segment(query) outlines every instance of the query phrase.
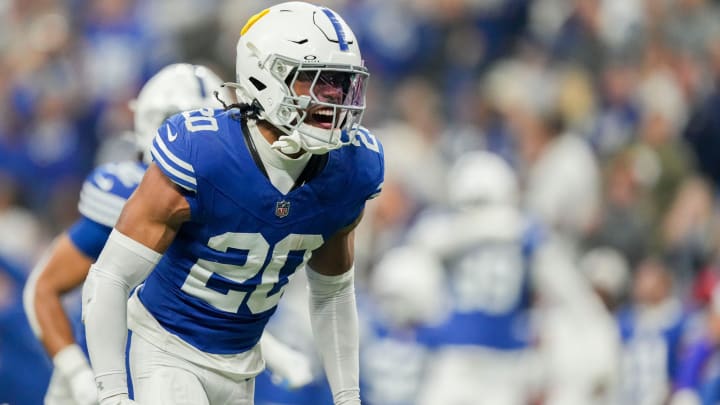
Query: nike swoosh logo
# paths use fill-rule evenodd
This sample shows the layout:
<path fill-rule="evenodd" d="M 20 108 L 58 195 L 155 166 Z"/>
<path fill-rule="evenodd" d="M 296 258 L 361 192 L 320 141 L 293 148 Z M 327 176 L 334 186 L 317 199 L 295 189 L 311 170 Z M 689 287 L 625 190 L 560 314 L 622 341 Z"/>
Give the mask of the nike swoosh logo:
<path fill-rule="evenodd" d="M 112 178 L 110 178 L 106 177 L 99 173 L 94 176 L 94 179 L 97 184 L 101 189 L 105 191 L 109 191 L 113 188 L 114 184 L 114 182 Z"/>
<path fill-rule="evenodd" d="M 169 124 L 166 124 L 167 129 L 168 137 L 169 142 L 172 142 L 176 140 L 178 135 L 177 134 L 172 132 L 171 127 L 170 129 Z"/>
<path fill-rule="evenodd" d="M 300 40 L 287 40 L 289 41 L 300 45 L 304 44 L 308 42 L 308 39 L 302 39 Z"/>

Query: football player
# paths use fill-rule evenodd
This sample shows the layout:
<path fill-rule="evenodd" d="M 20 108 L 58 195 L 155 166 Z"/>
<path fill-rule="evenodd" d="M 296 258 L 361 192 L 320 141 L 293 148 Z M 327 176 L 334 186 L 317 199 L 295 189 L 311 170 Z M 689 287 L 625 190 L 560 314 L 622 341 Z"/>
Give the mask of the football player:
<path fill-rule="evenodd" d="M 559 313 L 568 322 L 574 318 L 565 317 L 567 308 L 599 324 L 612 326 L 612 320 L 575 269 L 569 256 L 540 225 L 528 220 L 519 207 L 520 194 L 514 170 L 499 156 L 483 151 L 473 151 L 461 156 L 453 167 L 448 178 L 448 197 L 453 208 L 450 212 L 426 215 L 410 233 L 410 240 L 439 255 L 447 266 L 451 296 L 451 313 L 438 329 L 446 331 L 433 339 L 438 348 L 430 363 L 426 381 L 416 404 L 461 403 L 519 405 L 531 402 L 540 384 L 531 347 L 535 334 L 529 321 L 534 296 L 538 296 L 546 313 Z M 553 385 L 546 394 L 554 401 L 560 389 L 550 380 L 547 385 Z M 553 376 L 559 372 L 548 367 L 547 376 Z M 545 341 L 547 351 L 554 346 Z M 588 377 L 595 383 L 595 375 Z"/>
<path fill-rule="evenodd" d="M 150 161 L 150 144 L 158 126 L 167 117 L 181 111 L 205 107 L 218 107 L 222 105 L 213 97 L 213 91 L 221 86 L 222 80 L 206 67 L 187 64 L 174 64 L 164 68 L 146 83 L 133 103 L 136 141 L 141 156 L 139 160 L 105 164 L 95 169 L 87 178 L 80 195 L 79 208 L 82 217 L 71 227 L 57 238 L 43 259 L 36 266 L 24 290 L 24 307 L 34 333 L 41 341 L 53 361 L 54 370 L 45 400 L 45 404 L 97 404 L 97 392 L 93 376 L 86 355 L 84 335 L 80 327 L 76 339 L 73 325 L 61 302 L 62 296 L 80 285 L 87 275 L 91 265 L 103 247 L 127 199 L 139 184 Z M 288 374 L 285 364 L 274 369 L 292 385 L 302 385 L 310 379 L 304 360 L 285 348 L 269 335 L 262 341 L 269 346 L 271 368 L 279 363 L 271 362 L 278 357 L 296 359 Z"/>
<path fill-rule="evenodd" d="M 361 298 L 361 325 L 365 327 L 361 344 L 361 380 L 364 403 L 376 405 L 408 405 L 417 403 L 417 396 L 424 381 L 427 365 L 434 347 L 434 338 L 442 332 L 436 328 L 445 319 L 448 300 L 445 270 L 437 256 L 416 246 L 402 246 L 388 250 L 373 268 L 369 282 L 370 291 L 365 303 Z"/>
<path fill-rule="evenodd" d="M 125 344 L 128 326 L 133 331 L 129 359 L 137 402 L 151 404 L 253 404 L 254 377 L 263 369 L 261 348 L 257 344 L 291 276 L 298 267 L 306 266 L 312 328 L 336 404 L 359 404 L 358 330 L 354 288 L 354 229 L 360 220 L 366 201 L 379 194 L 385 172 L 381 144 L 359 124 L 365 107 L 365 83 L 368 75 L 354 34 L 337 12 L 298 1 L 273 6 L 248 19 L 237 44 L 236 87 L 240 102 L 223 110 L 202 109 L 175 115 L 162 124 L 152 144 L 153 163 L 127 204 L 83 287 L 83 309 L 88 345 L 102 405 L 129 403 L 125 367 Z M 129 292 L 139 284 L 126 307 Z"/>

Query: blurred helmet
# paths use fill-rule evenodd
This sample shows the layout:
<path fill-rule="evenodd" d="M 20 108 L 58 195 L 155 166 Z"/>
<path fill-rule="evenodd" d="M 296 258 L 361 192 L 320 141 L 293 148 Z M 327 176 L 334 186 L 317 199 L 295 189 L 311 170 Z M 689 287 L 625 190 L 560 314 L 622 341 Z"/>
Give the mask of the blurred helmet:
<path fill-rule="evenodd" d="M 450 170 L 448 184 L 449 201 L 452 205 L 460 207 L 475 207 L 495 205 L 516 205 L 518 201 L 518 185 L 514 171 L 502 158 L 495 154 L 484 151 L 473 151 L 462 155 Z"/>
<path fill-rule="evenodd" d="M 628 286 L 630 281 L 630 267 L 628 262 L 624 255 L 616 249 L 609 247 L 597 247 L 588 251 L 580 258 L 579 267 L 585 274 L 593 287 L 605 293 L 610 298 L 617 300 L 621 298 Z"/>
<path fill-rule="evenodd" d="M 361 120 L 365 107 L 365 85 L 368 73 L 363 63 L 357 41 L 352 31 L 341 17 L 330 9 L 301 2 L 287 2 L 266 9 L 251 18 L 242 30 L 237 46 L 236 73 L 238 100 L 260 108 L 259 118 L 272 124 L 284 133 L 272 146 L 286 153 L 294 153 L 302 149 L 319 155 L 349 143 Z"/>
<path fill-rule="evenodd" d="M 372 293 L 383 315 L 396 326 L 426 324 L 441 320 L 447 308 L 446 281 L 443 267 L 438 258 L 425 250 L 418 247 L 405 246 L 390 250 L 383 257 L 373 270 L 370 282 Z"/>
<path fill-rule="evenodd" d="M 223 81 L 214 73 L 204 66 L 181 63 L 164 67 L 145 84 L 131 106 L 134 111 L 134 116 L 136 143 L 139 149 L 143 154 L 143 160 L 148 164 L 151 160 L 149 150 L 157 130 L 165 119 L 179 112 L 203 108 L 222 108 L 221 104 L 214 96 L 214 91 L 219 89 Z"/>

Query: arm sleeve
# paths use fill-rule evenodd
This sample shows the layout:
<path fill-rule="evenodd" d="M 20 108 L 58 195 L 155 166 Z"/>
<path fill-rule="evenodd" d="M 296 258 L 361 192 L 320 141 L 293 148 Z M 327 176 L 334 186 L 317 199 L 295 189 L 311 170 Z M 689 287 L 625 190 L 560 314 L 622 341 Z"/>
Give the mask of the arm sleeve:
<path fill-rule="evenodd" d="M 354 285 L 354 268 L 339 276 L 328 276 L 320 274 L 307 267 L 307 276 L 309 288 L 309 298 L 311 325 L 316 345 L 319 351 L 333 395 L 335 405 L 349 405 L 360 404 L 359 393 L 359 346 L 358 321 Z"/>
<path fill-rule="evenodd" d="M 83 288 L 82 297 L 83 320 L 85 324 L 88 348 L 98 390 L 99 400 L 128 392 L 125 365 L 125 350 L 127 334 L 126 308 L 129 291 L 145 279 L 159 260 L 161 255 L 115 230 L 113 230 L 97 261 L 92 267 Z"/>

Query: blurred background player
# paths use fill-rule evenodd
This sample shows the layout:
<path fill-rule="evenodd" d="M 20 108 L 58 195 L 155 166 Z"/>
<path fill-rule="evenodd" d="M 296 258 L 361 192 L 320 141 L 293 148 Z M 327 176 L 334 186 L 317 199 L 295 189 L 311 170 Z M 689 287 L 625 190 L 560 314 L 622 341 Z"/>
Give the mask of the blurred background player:
<path fill-rule="evenodd" d="M 139 160 L 105 164 L 97 168 L 88 176 L 80 197 L 79 208 L 82 217 L 57 239 L 42 261 L 38 263 L 24 289 L 25 309 L 34 333 L 42 342 L 54 365 L 54 371 L 45 400 L 45 404 L 76 404 L 81 405 L 97 403 L 97 392 L 92 372 L 86 356 L 84 331 L 79 322 L 79 313 L 65 313 L 62 297 L 81 285 L 103 246 L 125 203 L 142 179 L 150 159 L 150 144 L 157 129 L 166 118 L 179 112 L 201 108 L 218 108 L 222 105 L 215 99 L 214 92 L 219 91 L 222 81 L 217 75 L 204 66 L 185 64 L 173 64 L 162 69 L 148 81 L 132 104 L 135 115 L 135 133 Z M 300 376 L 305 370 L 302 356 L 298 358 L 285 376 Z M 273 349 L 280 346 L 270 335 L 266 340 L 271 347 L 270 364 L 272 360 Z M 290 380 L 289 385 L 303 385 L 302 381 Z"/>
<path fill-rule="evenodd" d="M 665 404 L 673 390 L 672 383 L 677 373 L 688 323 L 688 313 L 682 302 L 672 295 L 674 281 L 668 267 L 663 261 L 653 257 L 648 257 L 639 263 L 633 276 L 630 302 L 618 312 L 618 322 L 623 339 L 620 399 L 626 403 L 634 403 L 644 405 Z"/>
<path fill-rule="evenodd" d="M 448 309 L 448 296 L 445 271 L 437 256 L 416 246 L 402 246 L 390 250 L 374 267 L 368 289 L 360 300 L 362 334 L 361 349 L 361 377 L 363 392 L 363 403 L 370 405 L 408 405 L 417 404 L 418 396 L 426 380 L 426 373 L 434 345 L 434 338 L 439 332 L 436 328 L 443 321 Z"/>
<path fill-rule="evenodd" d="M 447 265 L 451 314 L 437 327 L 436 351 L 430 363 L 425 383 L 418 404 L 463 403 L 522 405 L 538 397 L 541 387 L 547 404 L 594 403 L 608 397 L 612 388 L 613 363 L 619 354 L 611 350 L 597 353 L 598 348 L 612 348 L 617 339 L 611 318 L 574 265 L 571 252 L 563 245 L 554 240 L 552 234 L 529 221 L 518 207 L 518 184 L 512 168 L 500 157 L 492 153 L 476 151 L 463 154 L 449 172 L 448 196 L 453 210 L 448 213 L 431 215 L 419 221 L 416 229 L 410 231 L 410 241 L 437 255 Z M 550 363 L 540 363 L 534 349 L 537 342 L 540 356 L 552 359 Z M 587 368 L 588 355 L 582 351 L 593 352 L 593 369 Z M 529 321 L 534 311 L 537 318 L 537 325 Z M 595 339 L 583 339 L 585 335 L 596 335 Z M 537 367 L 541 364 L 547 365 L 541 371 Z"/>

